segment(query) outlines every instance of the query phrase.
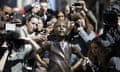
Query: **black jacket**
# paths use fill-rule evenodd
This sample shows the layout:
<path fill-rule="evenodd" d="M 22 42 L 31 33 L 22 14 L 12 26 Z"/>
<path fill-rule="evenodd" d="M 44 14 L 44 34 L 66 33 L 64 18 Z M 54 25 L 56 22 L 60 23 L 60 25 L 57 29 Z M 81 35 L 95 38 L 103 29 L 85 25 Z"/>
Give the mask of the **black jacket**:
<path fill-rule="evenodd" d="M 120 51 L 119 53 L 120 49 L 120 27 L 111 27 L 109 30 L 99 37 L 103 38 L 102 39 L 101 41 L 105 47 L 110 47 L 111 48 L 111 52 L 112 56 L 120 56 Z"/>

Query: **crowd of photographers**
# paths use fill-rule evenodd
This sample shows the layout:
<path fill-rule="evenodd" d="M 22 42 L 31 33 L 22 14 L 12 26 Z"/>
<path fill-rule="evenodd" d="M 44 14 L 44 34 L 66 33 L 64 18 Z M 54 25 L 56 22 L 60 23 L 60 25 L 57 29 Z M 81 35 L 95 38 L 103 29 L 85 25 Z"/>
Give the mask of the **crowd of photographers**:
<path fill-rule="evenodd" d="M 55 40 L 53 28 L 54 28 L 54 24 L 58 21 L 66 21 L 67 23 L 68 30 L 66 38 L 70 43 L 75 44 L 77 45 L 80 51 L 81 51 L 85 58 L 81 65 L 73 72 L 119 72 L 120 70 L 120 54 L 119 50 L 120 50 L 119 44 L 120 40 L 120 33 L 119 29 L 120 23 L 120 2 L 118 1 L 114 2 L 114 3 L 104 10 L 103 15 L 104 25 L 102 34 L 98 34 L 98 25 L 97 20 L 92 12 L 88 9 L 87 9 L 85 1 L 81 0 L 83 1 L 76 2 L 71 5 L 66 5 L 64 11 L 54 11 L 50 9 L 47 8 L 48 4 L 46 0 L 39 0 L 41 1 L 36 1 L 32 4 L 31 5 L 27 5 L 23 8 L 13 8 L 8 4 L 4 4 L 0 9 L 0 63 L 1 67 L 0 68 L 0 72 L 47 72 L 47 70 L 42 64 L 38 63 L 34 56 L 35 49 L 34 49 L 32 45 L 26 42 L 23 38 L 29 38 L 33 40 L 40 46 L 41 46 L 42 42 L 48 40 L 46 41 L 51 41 Z M 49 62 L 49 52 L 45 51 L 44 55 L 39 54 L 48 65 Z M 74 65 L 76 61 L 78 58 L 73 54 L 71 58 L 71 65 Z M 90 69 L 92 66 L 94 70 Z M 92 62 L 92 65 L 88 64 Z"/>

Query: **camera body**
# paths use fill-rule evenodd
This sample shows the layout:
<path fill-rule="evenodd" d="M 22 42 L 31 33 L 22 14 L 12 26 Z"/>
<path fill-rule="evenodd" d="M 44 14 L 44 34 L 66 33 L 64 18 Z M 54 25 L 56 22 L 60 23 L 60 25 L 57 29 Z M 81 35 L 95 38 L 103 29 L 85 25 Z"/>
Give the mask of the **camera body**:
<path fill-rule="evenodd" d="M 74 27 L 76 30 L 79 26 L 80 28 L 80 22 L 79 21 L 75 21 Z"/>
<path fill-rule="evenodd" d="M 73 6 L 81 6 L 81 4 L 77 2 L 76 2 L 71 5 Z"/>
<path fill-rule="evenodd" d="M 80 12 L 82 9 L 82 4 L 78 2 L 76 2 L 71 5 L 75 8 L 73 10 L 77 12 Z"/>

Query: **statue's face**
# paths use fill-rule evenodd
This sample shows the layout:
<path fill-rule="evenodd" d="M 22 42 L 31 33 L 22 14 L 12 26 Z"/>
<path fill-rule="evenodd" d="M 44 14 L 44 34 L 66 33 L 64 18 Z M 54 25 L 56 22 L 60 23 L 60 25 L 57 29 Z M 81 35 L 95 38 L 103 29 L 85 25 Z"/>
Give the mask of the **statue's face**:
<path fill-rule="evenodd" d="M 67 25 L 65 23 L 61 22 L 62 23 L 59 23 L 56 25 L 54 31 L 55 29 L 55 34 L 58 36 L 65 36 L 67 33 Z"/>

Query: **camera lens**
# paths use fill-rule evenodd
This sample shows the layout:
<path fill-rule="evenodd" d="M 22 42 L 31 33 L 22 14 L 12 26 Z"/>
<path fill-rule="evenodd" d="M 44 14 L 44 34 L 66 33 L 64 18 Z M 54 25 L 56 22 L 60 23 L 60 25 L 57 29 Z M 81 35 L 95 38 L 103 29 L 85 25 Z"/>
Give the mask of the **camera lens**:
<path fill-rule="evenodd" d="M 74 27 L 76 28 L 80 27 L 79 21 L 78 23 L 76 20 Z"/>

